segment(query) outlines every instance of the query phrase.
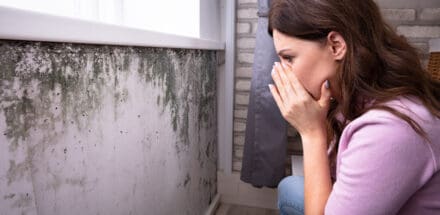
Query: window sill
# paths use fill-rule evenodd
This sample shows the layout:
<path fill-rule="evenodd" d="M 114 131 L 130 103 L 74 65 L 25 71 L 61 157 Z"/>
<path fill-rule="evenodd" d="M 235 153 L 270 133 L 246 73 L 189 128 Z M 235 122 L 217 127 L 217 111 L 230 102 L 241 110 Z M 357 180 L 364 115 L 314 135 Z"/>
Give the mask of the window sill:
<path fill-rule="evenodd" d="M 0 39 L 39 41 L 80 43 L 93 44 L 121 45 L 128 46 L 161 47 L 173 48 L 196 49 L 225 50 L 225 43 L 216 41 L 175 35 L 133 28 L 103 23 L 66 17 L 58 16 L 35 12 L 0 6 Z"/>

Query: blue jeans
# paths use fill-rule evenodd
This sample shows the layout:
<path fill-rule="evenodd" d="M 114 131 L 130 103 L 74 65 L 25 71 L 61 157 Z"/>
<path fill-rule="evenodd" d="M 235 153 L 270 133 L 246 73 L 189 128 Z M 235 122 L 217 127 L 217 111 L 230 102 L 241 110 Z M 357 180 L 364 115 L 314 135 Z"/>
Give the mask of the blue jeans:
<path fill-rule="evenodd" d="M 300 176 L 288 176 L 281 181 L 278 186 L 278 206 L 281 215 L 304 215 L 304 177 Z"/>

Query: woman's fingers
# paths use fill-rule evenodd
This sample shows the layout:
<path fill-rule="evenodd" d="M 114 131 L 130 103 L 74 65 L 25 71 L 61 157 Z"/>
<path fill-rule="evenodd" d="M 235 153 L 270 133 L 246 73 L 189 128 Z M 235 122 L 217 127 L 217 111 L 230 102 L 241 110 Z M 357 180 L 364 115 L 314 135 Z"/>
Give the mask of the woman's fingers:
<path fill-rule="evenodd" d="M 318 129 L 325 129 L 325 115 L 328 110 L 331 93 L 328 80 L 322 85 L 320 98 L 315 100 L 304 87 L 294 73 L 290 65 L 280 65 L 278 62 L 273 69 L 272 75 L 275 85 L 268 85 L 276 103 L 279 108 L 284 119 L 285 119 L 298 130 L 300 134 L 306 134 L 310 132 L 314 133 Z"/>
<path fill-rule="evenodd" d="M 288 79 L 289 79 L 291 84 L 290 84 L 293 89 L 293 91 L 297 93 L 298 95 L 309 96 L 310 96 L 309 94 L 303 86 L 302 84 L 292 70 L 291 65 L 286 64 L 282 64 L 282 68 L 283 67 L 288 71 Z"/>
<path fill-rule="evenodd" d="M 286 71 L 283 67 L 279 62 L 275 62 L 275 66 L 274 67 L 278 73 L 281 80 L 283 84 L 285 92 L 289 95 L 290 94 L 294 94 L 296 93 L 292 85 L 291 81 L 290 81 Z"/>
<path fill-rule="evenodd" d="M 278 93 L 282 102 L 284 102 L 287 98 L 288 94 L 287 93 L 284 86 L 284 82 L 282 81 L 280 76 L 279 73 L 275 67 L 272 70 L 272 78 L 274 82 Z"/>

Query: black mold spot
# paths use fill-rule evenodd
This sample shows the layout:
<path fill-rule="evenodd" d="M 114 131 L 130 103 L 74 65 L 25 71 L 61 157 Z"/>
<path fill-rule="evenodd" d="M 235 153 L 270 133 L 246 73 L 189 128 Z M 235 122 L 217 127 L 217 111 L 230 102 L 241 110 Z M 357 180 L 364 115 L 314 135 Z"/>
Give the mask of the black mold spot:
<path fill-rule="evenodd" d="M 12 193 L 8 195 L 6 195 L 4 196 L 4 200 L 10 199 L 14 198 L 16 194 Z"/>
<path fill-rule="evenodd" d="M 206 157 L 208 157 L 209 159 L 210 155 L 210 149 L 211 145 L 212 145 L 210 141 L 208 141 L 208 143 L 206 147 L 205 153 Z"/>
<path fill-rule="evenodd" d="M 31 206 L 32 202 L 32 198 L 28 193 L 24 194 L 25 193 L 20 193 L 12 205 L 13 208 L 25 208 Z"/>
<path fill-rule="evenodd" d="M 190 181 L 191 181 L 191 178 L 188 172 L 187 174 L 184 181 L 183 185 L 185 188 Z"/>
<path fill-rule="evenodd" d="M 80 177 L 82 178 L 66 178 L 65 180 L 65 184 L 69 185 L 74 186 L 84 187 L 86 183 L 86 178 L 84 177 Z"/>

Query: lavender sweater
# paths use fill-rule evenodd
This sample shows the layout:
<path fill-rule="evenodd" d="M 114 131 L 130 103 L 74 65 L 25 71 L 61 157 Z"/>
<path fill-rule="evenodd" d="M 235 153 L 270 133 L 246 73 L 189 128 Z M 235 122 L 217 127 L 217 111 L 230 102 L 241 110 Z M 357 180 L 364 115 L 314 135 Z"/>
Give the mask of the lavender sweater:
<path fill-rule="evenodd" d="M 417 100 L 402 97 L 386 104 L 406 114 L 418 123 L 428 135 L 432 143 L 427 142 L 412 129 L 406 122 L 386 111 L 378 110 L 371 110 L 349 123 L 342 133 L 339 145 L 336 172 L 336 179 L 325 209 L 325 214 L 346 215 L 376 215 L 407 214 L 440 214 L 440 119 L 436 118 Z"/>

